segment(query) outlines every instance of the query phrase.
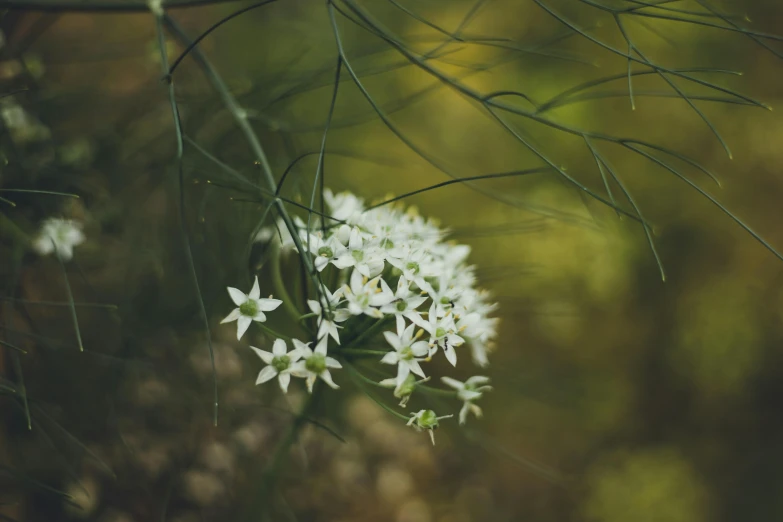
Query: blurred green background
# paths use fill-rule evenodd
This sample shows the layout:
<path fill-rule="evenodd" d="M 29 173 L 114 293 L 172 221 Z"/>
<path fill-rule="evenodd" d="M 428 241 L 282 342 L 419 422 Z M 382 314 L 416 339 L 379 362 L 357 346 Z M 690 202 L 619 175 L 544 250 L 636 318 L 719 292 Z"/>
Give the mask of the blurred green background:
<path fill-rule="evenodd" d="M 0 63 L 3 119 L 1 187 L 77 192 L 79 200 L 16 194 L 16 207 L 0 207 L 0 275 L 4 339 L 29 350 L 19 358 L 35 424 L 30 432 L 17 400 L 6 397 L 2 404 L 0 513 L 16 520 L 178 521 L 219 520 L 288 520 L 433 522 L 504 521 L 689 522 L 783 520 L 783 419 L 781 414 L 783 263 L 675 175 L 613 144 L 599 145 L 650 222 L 667 278 L 664 283 L 641 225 L 575 189 L 554 172 L 475 182 L 483 193 L 457 183 L 407 200 L 472 246 L 478 275 L 500 302 L 501 333 L 488 371 L 496 389 L 484 399 L 485 416 L 464 432 L 444 421 L 434 448 L 339 377 L 340 393 L 327 393 L 314 417 L 344 437 L 345 443 L 310 422 L 277 475 L 273 493 L 259 492 L 262 471 L 303 396 L 253 384 L 260 361 L 218 321 L 231 309 L 225 286 L 245 287 L 259 264 L 265 281 L 265 251 L 246 243 L 264 209 L 212 162 L 187 143 L 184 151 L 186 223 L 215 345 L 221 405 L 220 424 L 211 425 L 211 382 L 208 352 L 179 224 L 175 137 L 152 16 L 148 13 L 0 11 L 4 42 Z M 680 161 L 676 166 L 777 248 L 783 249 L 780 212 L 783 127 L 779 113 L 735 104 L 696 101 L 732 148 L 732 161 L 702 119 L 656 74 L 633 79 L 636 110 L 628 98 L 627 61 L 568 30 L 533 1 L 482 1 L 463 34 L 469 39 L 506 38 L 527 51 L 456 41 L 431 65 L 481 92 L 522 91 L 538 104 L 582 82 L 614 75 L 621 78 L 591 91 L 604 94 L 571 103 L 548 114 L 554 120 L 586 130 L 640 139 L 677 150 L 717 173 L 722 187 Z M 281 0 L 236 18 L 207 37 L 199 46 L 221 72 L 263 143 L 278 177 L 299 154 L 318 151 L 332 91 L 336 49 L 325 3 Z M 381 40 L 340 17 L 346 51 L 368 90 L 406 136 L 458 177 L 538 167 L 544 163 L 501 128 L 480 106 L 408 63 Z M 327 185 L 373 199 L 414 190 L 449 179 L 390 133 L 343 69 L 325 165 Z M 741 33 L 625 14 L 626 29 L 646 56 L 670 68 L 708 67 L 742 71 L 742 76 L 711 73 L 698 76 L 776 107 L 782 97 L 783 61 Z M 188 56 L 173 75 L 185 133 L 204 149 L 252 180 L 261 178 L 254 156 L 196 63 Z M 28 254 L 15 263 L 11 222 L 30 235 L 40 220 L 55 213 L 84 220 L 88 241 L 78 249 L 68 274 L 76 302 L 116 303 L 117 310 L 78 308 L 85 353 L 78 352 L 68 308 L 17 301 L 68 301 L 57 261 Z M 532 143 L 586 186 L 607 197 L 598 169 L 583 140 L 515 116 L 508 118 Z M 447 38 L 386 2 L 371 0 L 361 4 L 419 54 Z M 543 2 L 611 46 L 627 48 L 610 15 L 584 3 Z M 773 0 L 725 1 L 719 9 L 745 16 L 729 21 L 773 34 L 783 23 L 783 5 Z M 475 3 L 431 1 L 407 3 L 423 17 L 452 32 Z M 244 4 L 172 9 L 171 14 L 193 37 Z M 291 198 L 308 196 L 318 155 L 311 155 L 296 164 L 283 192 Z M 18 384 L 20 373 L 10 353 L 3 352 L 2 374 Z M 665 3 L 670 8 L 705 13 L 696 1 Z M 715 92 L 677 80 L 689 95 L 716 96 Z M 457 369 L 462 378 L 479 372 L 465 360 Z M 77 509 L 41 483 L 73 495 Z M 171 57 L 185 47 L 173 38 L 166 40 Z M 615 183 L 613 190 L 621 208 L 633 211 Z M 266 500 L 259 511 L 249 508 L 260 495 Z M 256 330 L 252 345 L 267 343 Z M 519 97 L 508 102 L 529 109 Z"/>

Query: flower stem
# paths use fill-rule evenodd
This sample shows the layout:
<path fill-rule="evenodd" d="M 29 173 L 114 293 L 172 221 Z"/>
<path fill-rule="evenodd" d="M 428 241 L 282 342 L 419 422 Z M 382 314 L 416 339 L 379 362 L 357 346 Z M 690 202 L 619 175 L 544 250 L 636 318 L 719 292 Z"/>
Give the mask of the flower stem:
<path fill-rule="evenodd" d="M 337 353 L 347 355 L 365 355 L 382 356 L 389 352 L 386 352 L 377 350 L 357 349 L 347 348 L 341 349 L 337 348 Z"/>
<path fill-rule="evenodd" d="M 283 302 L 283 306 L 291 317 L 298 321 L 302 314 L 295 306 L 292 298 L 286 288 L 282 277 L 280 261 L 282 256 L 280 247 L 275 241 L 271 257 L 271 268 L 273 283 L 277 294 Z"/>
<path fill-rule="evenodd" d="M 292 339 L 290 336 L 280 333 L 269 327 L 263 324 L 264 323 L 257 322 L 258 326 L 267 333 L 274 338 L 280 338 L 289 341 Z"/>
<path fill-rule="evenodd" d="M 407 422 L 410 418 L 396 411 L 381 401 L 365 387 L 365 384 L 369 384 L 375 386 L 382 387 L 380 384 L 370 379 L 359 372 L 353 365 L 349 363 L 345 367 L 352 378 L 362 389 L 368 397 L 379 405 L 383 409 L 389 413 Z"/>
<path fill-rule="evenodd" d="M 371 326 L 365 330 L 356 337 L 348 342 L 340 351 L 344 351 L 348 349 L 352 346 L 355 346 L 359 344 L 363 341 L 375 335 L 389 321 L 389 316 L 387 316 L 382 318 L 377 321 Z"/>
<path fill-rule="evenodd" d="M 415 389 L 420 389 L 421 391 L 429 394 L 443 396 L 453 398 L 457 396 L 457 391 L 453 390 L 446 390 L 428 386 L 419 384 L 417 384 Z"/>

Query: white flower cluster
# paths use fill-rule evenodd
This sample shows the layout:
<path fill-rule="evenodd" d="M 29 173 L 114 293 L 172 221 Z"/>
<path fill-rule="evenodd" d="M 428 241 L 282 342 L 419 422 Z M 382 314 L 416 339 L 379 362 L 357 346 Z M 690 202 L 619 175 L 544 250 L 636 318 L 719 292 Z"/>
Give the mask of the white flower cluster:
<path fill-rule="evenodd" d="M 385 347 L 379 353 L 379 363 L 396 366 L 396 378 L 381 381 L 379 385 L 392 388 L 404 407 L 412 391 L 428 378 L 421 364 L 428 362 L 440 352 L 452 366 L 456 366 L 459 352 L 468 349 L 475 364 L 486 367 L 497 329 L 497 319 L 489 316 L 497 306 L 489 300 L 489 293 L 477 288 L 474 268 L 466 263 L 470 247 L 445 241 L 447 231 L 398 204 L 366 208 L 363 200 L 350 193 L 334 194 L 327 190 L 324 195 L 328 219 L 313 218 L 311 228 L 295 218 L 300 243 L 309 254 L 318 284 L 318 298 L 307 303 L 317 324 L 316 347 L 313 351 L 308 344 L 293 339 L 293 349 L 289 352 L 283 340 L 277 339 L 271 353 L 253 348 L 268 366 L 259 374 L 258 383 L 277 377 L 283 390 L 287 390 L 291 376 L 307 378 L 308 390 L 319 377 L 332 387 L 337 388 L 328 370 L 342 368 L 340 362 L 326 354 L 349 357 L 358 351 L 366 355 L 376 353 L 365 348 Z M 229 287 L 231 297 L 238 307 L 224 321 L 238 320 L 238 339 L 253 321 L 265 322 L 264 312 L 277 308 L 282 302 L 275 299 L 261 299 L 257 281 L 249 295 Z M 480 416 L 481 410 L 473 403 L 489 388 L 487 377 L 475 376 L 464 383 L 448 377 L 443 378 L 464 404 L 459 420 L 464 424 L 468 411 Z M 277 230 L 264 230 L 258 237 L 263 240 L 280 239 L 282 248 L 295 248 L 293 239 L 284 225 L 278 222 Z M 437 416 L 429 410 L 423 410 L 411 418 L 410 426 L 431 430 L 437 426 Z"/>

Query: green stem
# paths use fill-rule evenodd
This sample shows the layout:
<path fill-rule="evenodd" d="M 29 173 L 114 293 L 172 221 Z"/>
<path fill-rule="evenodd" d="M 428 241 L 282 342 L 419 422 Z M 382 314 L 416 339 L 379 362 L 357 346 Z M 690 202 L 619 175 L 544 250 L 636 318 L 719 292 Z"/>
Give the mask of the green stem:
<path fill-rule="evenodd" d="M 337 353 L 345 355 L 365 355 L 382 356 L 389 352 L 387 352 L 376 350 L 357 349 L 347 348 L 339 349 L 338 347 Z"/>
<path fill-rule="evenodd" d="M 436 395 L 454 398 L 457 396 L 457 391 L 447 390 L 441 389 L 419 384 L 417 384 L 415 389 L 420 389 L 424 392 L 432 395 Z"/>
<path fill-rule="evenodd" d="M 302 314 L 296 307 L 292 298 L 288 292 L 283 281 L 280 262 L 282 255 L 278 242 L 273 242 L 274 246 L 271 255 L 271 274 L 276 293 L 283 302 L 283 305 L 287 312 L 294 320 L 298 321 Z"/>
<path fill-rule="evenodd" d="M 384 403 L 368 390 L 364 386 L 365 383 L 378 387 L 382 387 L 380 384 L 370 379 L 362 374 L 351 364 L 347 363 L 345 367 L 348 371 L 350 377 L 360 386 L 367 396 L 379 405 L 383 409 L 394 416 L 408 422 L 410 418 L 396 411 Z"/>
<path fill-rule="evenodd" d="M 348 349 L 352 346 L 358 345 L 363 341 L 373 336 L 388 323 L 391 317 L 387 316 L 382 318 L 377 321 L 371 326 L 356 337 L 348 342 L 341 350 L 342 351 Z"/>
<path fill-rule="evenodd" d="M 280 338 L 289 341 L 292 339 L 290 336 L 280 333 L 262 323 L 257 322 L 258 326 L 273 338 Z"/>

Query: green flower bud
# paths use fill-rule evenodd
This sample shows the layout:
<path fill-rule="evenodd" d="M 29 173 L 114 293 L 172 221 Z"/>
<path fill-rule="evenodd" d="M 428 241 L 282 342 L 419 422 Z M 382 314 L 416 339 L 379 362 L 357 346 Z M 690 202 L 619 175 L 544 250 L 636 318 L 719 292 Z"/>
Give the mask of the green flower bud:
<path fill-rule="evenodd" d="M 437 429 L 439 424 L 437 416 L 435 412 L 431 410 L 426 410 L 417 418 L 416 422 L 419 427 L 423 429 Z"/>
<path fill-rule="evenodd" d="M 401 399 L 410 396 L 414 391 L 416 386 L 416 382 L 415 378 L 413 374 L 409 374 L 407 378 L 403 382 L 400 386 L 395 389 L 394 394 L 395 397 Z"/>

